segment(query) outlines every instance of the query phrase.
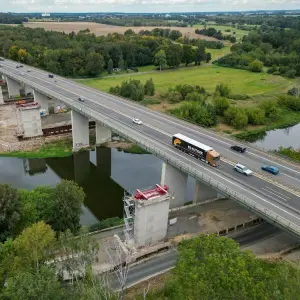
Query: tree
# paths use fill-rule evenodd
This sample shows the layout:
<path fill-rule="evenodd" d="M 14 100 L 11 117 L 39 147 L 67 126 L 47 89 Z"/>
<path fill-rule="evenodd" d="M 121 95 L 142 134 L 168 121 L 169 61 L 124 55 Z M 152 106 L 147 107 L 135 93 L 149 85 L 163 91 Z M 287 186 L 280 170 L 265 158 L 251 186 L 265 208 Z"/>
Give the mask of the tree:
<path fill-rule="evenodd" d="M 210 62 L 212 58 L 211 53 L 206 53 L 206 63 L 209 63 Z"/>
<path fill-rule="evenodd" d="M 193 50 L 191 45 L 183 45 L 183 51 L 182 60 L 186 65 L 187 67 L 193 60 Z"/>
<path fill-rule="evenodd" d="M 226 98 L 220 97 L 216 98 L 214 98 L 213 101 L 214 106 L 216 110 L 217 115 L 223 116 L 225 111 L 226 110 L 227 110 L 229 106 L 229 102 Z"/>
<path fill-rule="evenodd" d="M 263 64 L 262 62 L 258 60 L 253 60 L 255 61 L 252 61 L 249 65 L 251 71 L 254 72 L 261 72 L 263 68 Z"/>
<path fill-rule="evenodd" d="M 177 67 L 179 66 L 181 62 L 182 52 L 182 48 L 180 45 L 176 44 L 170 44 L 166 50 L 166 54 L 167 64 L 171 67 Z"/>
<path fill-rule="evenodd" d="M 249 124 L 257 125 L 261 125 L 265 123 L 265 111 L 262 109 L 258 107 L 251 107 L 247 109 L 248 120 Z"/>
<path fill-rule="evenodd" d="M 201 103 L 204 103 L 204 97 L 203 95 L 196 92 L 191 92 L 193 93 L 188 93 L 186 97 L 185 98 L 186 101 L 193 101 Z"/>
<path fill-rule="evenodd" d="M 113 70 L 113 63 L 112 59 L 109 59 L 107 67 L 107 70 L 108 74 L 112 74 Z"/>
<path fill-rule="evenodd" d="M 103 71 L 104 65 L 105 64 L 102 55 L 95 52 L 89 52 L 86 58 L 86 69 L 89 75 L 93 76 L 97 76 L 98 75 Z"/>
<path fill-rule="evenodd" d="M 224 112 L 224 115 L 226 123 L 232 126 L 236 129 L 241 129 L 247 126 L 248 122 L 248 117 L 244 109 L 239 108 L 231 106 Z"/>
<path fill-rule="evenodd" d="M 37 300 L 58 300 L 67 299 L 65 291 L 61 286 L 55 274 L 55 271 L 49 267 L 43 266 L 38 273 L 36 272 L 23 271 L 18 273 L 14 276 L 8 279 L 7 283 L 7 287 L 4 294 L 8 299 L 13 300 L 22 300 L 26 299 Z"/>
<path fill-rule="evenodd" d="M 122 53 L 119 58 L 118 64 L 118 68 L 122 70 L 124 70 L 125 63 L 123 57 Z"/>
<path fill-rule="evenodd" d="M 229 97 L 229 96 L 231 92 L 231 91 L 230 87 L 226 84 L 220 83 L 222 84 L 218 84 L 215 89 L 215 94 L 225 98 Z"/>
<path fill-rule="evenodd" d="M 125 35 L 133 35 L 136 33 L 131 29 L 129 29 L 125 31 L 124 34 Z"/>
<path fill-rule="evenodd" d="M 165 51 L 161 49 L 162 50 L 160 50 L 155 54 L 154 59 L 154 63 L 155 65 L 160 67 L 160 72 L 167 64 L 166 55 Z"/>
<path fill-rule="evenodd" d="M 152 78 L 150 78 L 150 79 L 146 81 L 145 86 L 144 84 L 145 95 L 152 96 L 154 95 L 155 89 L 154 84 Z"/>
<path fill-rule="evenodd" d="M 14 269 L 28 271 L 33 270 L 38 273 L 41 266 L 45 261 L 51 258 L 52 251 L 54 248 L 55 238 L 55 234 L 50 226 L 41 221 L 25 229 L 13 242 L 15 254 L 14 263 Z"/>
<path fill-rule="evenodd" d="M 277 102 L 273 100 L 264 100 L 266 101 L 262 101 L 259 105 L 259 107 L 263 109 L 265 112 L 266 117 L 272 121 L 275 121 L 279 119 L 280 117 L 281 110 L 280 109 L 277 105 Z"/>
<path fill-rule="evenodd" d="M 63 232 L 69 228 L 72 232 L 76 232 L 78 230 L 80 222 L 80 216 L 82 212 L 82 206 L 84 201 L 85 195 L 83 189 L 74 182 L 66 180 L 62 180 L 59 184 L 57 184 L 53 192 L 54 204 L 52 212 L 51 219 L 49 222 L 54 230 L 57 232 Z"/>
<path fill-rule="evenodd" d="M 298 299 L 299 287 L 300 274 L 299 270 L 284 262 L 270 262 L 258 259 L 249 251 L 241 251 L 238 244 L 234 241 L 225 237 L 219 237 L 202 235 L 196 238 L 188 240 L 184 240 L 179 247 L 179 255 L 174 272 L 174 277 L 170 278 L 168 292 L 168 299 L 228 299 L 232 300 L 249 299 Z"/>
<path fill-rule="evenodd" d="M 26 61 L 28 54 L 27 50 L 25 49 L 19 49 L 17 54 L 18 56 L 18 60 L 21 62 L 26 62 Z"/>
<path fill-rule="evenodd" d="M 1 184 L 0 187 L 0 241 L 4 241 L 8 237 L 12 237 L 17 226 L 20 220 L 20 205 L 19 196 L 17 190 L 10 185 L 6 184 Z"/>
<path fill-rule="evenodd" d="M 206 61 L 206 56 L 205 45 L 201 43 L 200 43 L 197 48 L 195 52 L 195 65 L 200 65 L 202 61 Z"/>

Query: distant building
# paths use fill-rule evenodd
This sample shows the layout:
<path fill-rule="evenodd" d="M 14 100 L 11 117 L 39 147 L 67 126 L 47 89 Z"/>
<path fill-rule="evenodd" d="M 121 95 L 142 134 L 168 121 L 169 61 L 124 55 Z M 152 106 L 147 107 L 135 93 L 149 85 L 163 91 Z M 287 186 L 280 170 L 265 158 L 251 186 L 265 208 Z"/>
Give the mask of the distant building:
<path fill-rule="evenodd" d="M 42 17 L 50 17 L 50 13 L 42 13 Z"/>

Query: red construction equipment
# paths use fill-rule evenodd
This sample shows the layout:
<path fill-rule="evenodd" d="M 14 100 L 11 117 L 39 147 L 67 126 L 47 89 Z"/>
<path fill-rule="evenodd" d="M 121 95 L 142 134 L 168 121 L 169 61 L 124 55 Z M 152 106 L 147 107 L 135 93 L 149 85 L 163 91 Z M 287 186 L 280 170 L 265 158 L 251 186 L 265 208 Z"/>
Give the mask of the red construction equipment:
<path fill-rule="evenodd" d="M 157 184 L 156 183 L 156 187 L 152 189 L 142 191 L 137 189 L 136 194 L 135 192 L 134 198 L 138 200 L 148 200 L 155 197 L 162 196 L 168 193 L 168 186 L 164 185 L 165 186 L 161 186 Z"/>

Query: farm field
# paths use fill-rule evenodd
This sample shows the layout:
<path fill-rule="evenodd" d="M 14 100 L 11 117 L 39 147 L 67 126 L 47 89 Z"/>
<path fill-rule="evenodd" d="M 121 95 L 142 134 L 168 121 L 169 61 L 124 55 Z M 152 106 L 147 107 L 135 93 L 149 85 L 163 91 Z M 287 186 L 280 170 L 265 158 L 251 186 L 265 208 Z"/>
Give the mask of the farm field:
<path fill-rule="evenodd" d="M 104 91 L 108 91 L 110 87 L 120 85 L 124 80 L 137 79 L 144 83 L 151 77 L 153 79 L 157 93 L 166 92 L 169 87 L 173 87 L 179 84 L 187 84 L 203 86 L 209 92 L 213 93 L 217 84 L 220 83 L 225 83 L 229 85 L 233 94 L 247 94 L 250 96 L 260 96 L 264 94 L 271 95 L 275 95 L 284 92 L 292 85 L 293 81 L 279 76 L 275 76 L 264 73 L 252 73 L 247 71 L 235 69 L 226 68 L 213 65 L 205 65 L 198 67 L 192 67 L 173 70 L 167 70 L 160 72 L 156 72 L 149 74 L 144 74 L 134 73 L 127 76 L 118 76 L 100 79 L 93 79 L 81 80 L 81 82 L 87 85 Z"/>
<path fill-rule="evenodd" d="M 24 24 L 25 27 L 34 28 L 43 28 L 46 30 L 60 31 L 61 32 L 69 33 L 73 31 L 77 33 L 78 32 L 87 28 L 93 33 L 97 36 L 107 35 L 107 34 L 116 32 L 122 34 L 127 30 L 131 29 L 136 32 L 138 32 L 141 30 L 151 30 L 158 27 L 152 26 L 130 27 L 120 26 L 116 26 L 103 24 L 90 22 L 29 22 Z M 170 28 L 175 30 L 179 30 L 185 36 L 193 38 L 199 38 L 207 40 L 216 40 L 216 39 L 209 37 L 195 34 L 195 28 L 187 27 L 160 27 L 163 28 Z"/>

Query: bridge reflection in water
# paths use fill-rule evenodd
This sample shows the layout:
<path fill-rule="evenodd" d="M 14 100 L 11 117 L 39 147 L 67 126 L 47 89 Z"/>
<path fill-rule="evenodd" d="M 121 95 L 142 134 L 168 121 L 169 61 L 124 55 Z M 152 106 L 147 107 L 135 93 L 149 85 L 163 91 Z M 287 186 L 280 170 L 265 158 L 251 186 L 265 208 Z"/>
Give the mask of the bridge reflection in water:
<path fill-rule="evenodd" d="M 42 160 L 28 160 L 27 166 L 28 172 L 32 175 L 39 173 L 43 170 L 47 170 L 47 167 L 51 168 L 61 179 L 73 180 L 81 186 L 86 194 L 85 205 L 95 218 L 99 220 L 115 216 L 123 217 L 123 203 L 122 199 L 124 194 L 124 188 L 121 186 L 111 178 L 111 148 L 97 147 L 96 150 L 96 165 L 90 161 L 90 151 L 79 152 L 71 156 L 62 158 L 50 158 Z"/>

